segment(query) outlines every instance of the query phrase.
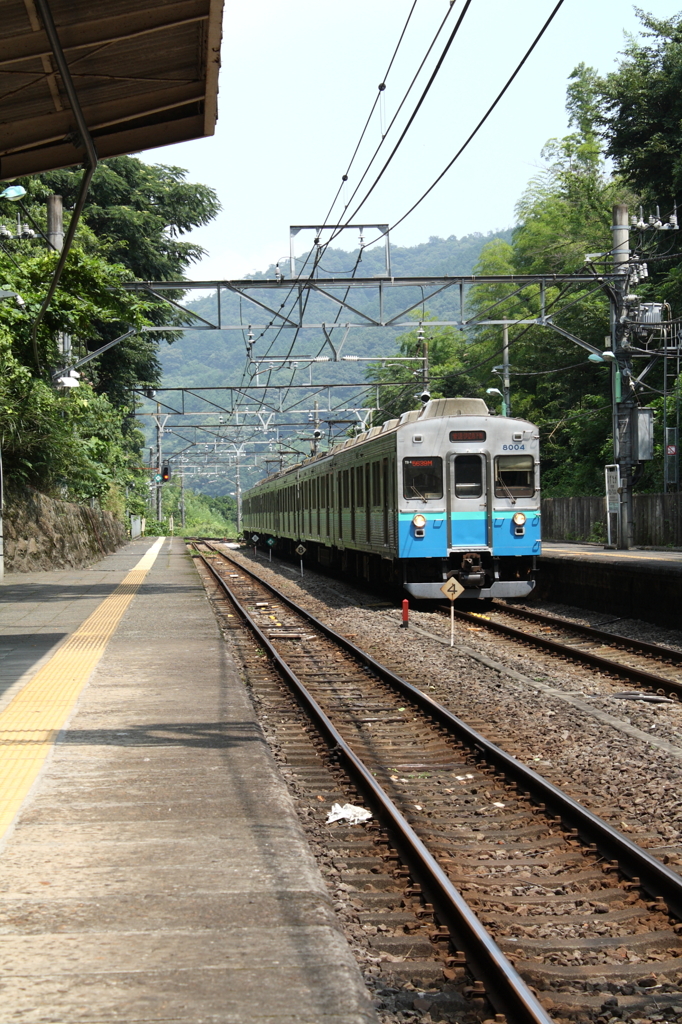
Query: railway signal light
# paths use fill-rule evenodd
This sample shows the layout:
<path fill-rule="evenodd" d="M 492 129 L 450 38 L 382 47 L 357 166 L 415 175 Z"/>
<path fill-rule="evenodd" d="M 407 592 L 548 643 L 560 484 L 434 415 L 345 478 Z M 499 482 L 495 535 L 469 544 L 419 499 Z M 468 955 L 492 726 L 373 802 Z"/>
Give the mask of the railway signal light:
<path fill-rule="evenodd" d="M 171 470 L 169 464 L 164 464 L 162 468 L 161 476 L 162 482 L 166 482 L 170 481 L 171 477 Z"/>

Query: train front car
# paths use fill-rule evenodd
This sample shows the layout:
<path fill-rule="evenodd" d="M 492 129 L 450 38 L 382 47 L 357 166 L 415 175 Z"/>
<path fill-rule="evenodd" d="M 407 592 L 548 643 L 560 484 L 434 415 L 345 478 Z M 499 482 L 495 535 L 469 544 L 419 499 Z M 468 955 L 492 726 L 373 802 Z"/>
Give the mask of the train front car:
<path fill-rule="evenodd" d="M 397 454 L 399 494 L 398 534 L 404 586 L 411 595 L 423 599 L 443 599 L 440 589 L 446 579 L 454 576 L 465 589 L 458 601 L 527 597 L 535 586 L 533 575 L 540 545 L 539 436 L 536 427 L 528 421 L 490 415 L 484 401 L 477 399 L 442 399 L 429 402 L 414 421 L 402 423 L 397 432 Z"/>

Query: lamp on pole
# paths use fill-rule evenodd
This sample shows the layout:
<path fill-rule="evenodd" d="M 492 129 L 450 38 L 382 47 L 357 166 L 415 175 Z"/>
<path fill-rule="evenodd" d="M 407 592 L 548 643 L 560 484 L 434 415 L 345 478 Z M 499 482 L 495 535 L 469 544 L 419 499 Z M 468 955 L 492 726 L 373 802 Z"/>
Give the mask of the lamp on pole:
<path fill-rule="evenodd" d="M 501 416 L 506 416 L 507 415 L 504 395 L 500 389 L 496 388 L 486 388 L 486 394 L 491 395 L 497 394 L 502 399 L 501 408 Z"/>

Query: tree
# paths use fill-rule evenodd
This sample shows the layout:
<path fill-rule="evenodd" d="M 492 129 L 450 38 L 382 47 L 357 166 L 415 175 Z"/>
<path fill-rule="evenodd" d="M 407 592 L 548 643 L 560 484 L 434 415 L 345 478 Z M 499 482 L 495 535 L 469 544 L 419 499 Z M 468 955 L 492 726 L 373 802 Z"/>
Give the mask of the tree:
<path fill-rule="evenodd" d="M 181 168 L 147 166 L 132 156 L 102 162 L 95 175 L 84 212 L 58 288 L 36 336 L 42 366 L 48 369 L 64 365 L 57 341 L 59 333 L 70 335 L 74 357 L 83 356 L 132 327 L 139 332 L 88 365 L 77 390 L 59 394 L 36 368 L 31 331 L 59 256 L 45 244 L 47 195 L 57 192 L 64 197 L 67 222 L 80 186 L 82 171 L 60 171 L 21 180 L 28 194 L 18 210 L 37 230 L 36 237 L 5 240 L 0 247 L 0 285 L 20 298 L 0 301 L 0 437 L 9 477 L 80 500 L 92 497 L 118 505 L 122 504 L 114 492 L 133 487 L 145 495 L 146 481 L 140 462 L 142 435 L 136 426 L 133 387 L 156 383 L 161 373 L 157 355 L 159 334 L 145 334 L 144 327 L 181 320 L 184 313 L 169 317 L 167 304 L 126 291 L 123 284 L 136 277 L 181 278 L 190 262 L 203 254 L 201 248 L 177 237 L 214 217 L 219 207 L 214 192 L 205 186 L 188 184 Z M 0 199 L 0 217 L 13 218 L 18 208 Z"/>
<path fill-rule="evenodd" d="M 682 136 L 679 129 L 682 119 L 682 14 L 664 20 L 638 11 L 644 30 L 642 39 L 630 37 L 617 70 L 598 82 L 599 94 L 598 124 L 606 144 L 606 153 L 612 157 L 620 175 L 638 195 L 636 202 L 643 204 L 645 219 L 659 205 L 662 221 L 667 221 L 676 203 L 682 199 Z M 640 290 L 643 299 L 668 302 L 678 317 L 682 312 L 682 240 L 679 233 L 655 231 L 633 236 L 638 252 L 648 259 L 650 278 Z"/>
<path fill-rule="evenodd" d="M 644 29 L 643 40 L 629 37 L 619 68 L 599 82 L 599 120 L 608 155 L 613 158 L 621 174 L 641 195 L 656 202 L 672 206 L 672 201 L 682 193 L 682 138 L 679 131 L 682 120 L 682 14 L 668 19 L 657 19 L 638 10 Z"/>
<path fill-rule="evenodd" d="M 594 129 L 596 78 L 594 70 L 581 65 L 574 71 L 569 83 L 567 106 L 574 134 L 549 141 L 542 152 L 546 167 L 532 179 L 516 207 L 518 223 L 510 246 L 490 245 L 484 251 L 476 273 L 570 274 L 584 268 L 585 253 L 610 251 L 611 206 L 628 194 L 623 182 L 608 177 Z M 538 423 L 541 432 L 545 494 L 597 493 L 601 489 L 603 468 L 610 444 L 610 384 L 607 369 L 593 366 L 579 347 L 546 327 L 520 324 L 509 328 L 513 413 Z M 587 287 L 559 285 L 545 289 L 544 310 L 557 325 L 600 348 L 609 332 L 609 303 L 598 284 Z M 540 287 L 533 285 L 518 291 L 514 286 L 477 286 L 472 295 L 473 310 L 481 319 L 494 303 L 496 319 L 531 320 L 542 315 Z M 490 374 L 490 365 L 500 362 L 501 327 L 481 327 L 475 337 L 478 353 L 490 355 L 478 374 Z"/>
<path fill-rule="evenodd" d="M 202 247 L 180 239 L 181 235 L 214 219 L 220 208 L 215 191 L 207 186 L 186 182 L 186 171 L 177 167 L 145 164 L 136 157 L 123 156 L 102 161 L 93 176 L 77 235 L 77 246 L 85 253 L 126 270 L 129 279 L 156 280 L 182 279 L 188 267 L 205 253 Z M 153 385 L 159 382 L 158 343 L 162 340 L 172 343 L 177 336 L 172 332 L 154 332 L 151 336 L 137 335 L 125 340 L 99 357 L 91 371 L 96 391 L 107 394 L 115 403 L 130 402 L 130 390 L 139 384 Z M 46 231 L 45 200 L 50 193 L 63 195 L 66 222 L 79 194 L 83 171 L 67 169 L 49 172 L 21 181 L 30 194 L 26 204 L 27 212 L 38 227 Z M 116 322 L 92 318 L 86 350 L 92 351 L 123 333 L 128 323 L 122 309 L 122 317 Z M 148 300 L 146 306 L 146 324 L 158 326 L 187 324 L 192 319 L 161 300 Z M 183 293 L 165 293 L 177 301 Z"/>
<path fill-rule="evenodd" d="M 213 220 L 221 208 L 215 191 L 208 186 L 186 182 L 186 170 L 172 166 L 146 164 L 134 157 L 122 156 L 101 161 L 93 177 L 83 213 L 83 221 L 90 229 L 110 261 L 127 267 L 136 278 L 143 280 L 168 280 L 182 278 L 190 264 L 206 254 L 202 247 L 190 242 L 179 240 L 179 236 Z M 73 208 L 79 191 L 83 171 L 59 170 L 40 175 L 41 184 L 50 192 L 63 195 L 66 211 Z"/>

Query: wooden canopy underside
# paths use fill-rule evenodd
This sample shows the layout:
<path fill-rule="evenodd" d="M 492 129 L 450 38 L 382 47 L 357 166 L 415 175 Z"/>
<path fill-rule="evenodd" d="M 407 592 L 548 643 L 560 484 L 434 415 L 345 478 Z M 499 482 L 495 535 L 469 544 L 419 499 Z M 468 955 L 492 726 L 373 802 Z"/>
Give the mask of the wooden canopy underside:
<path fill-rule="evenodd" d="M 80 105 L 100 159 L 212 135 L 217 117 L 217 97 L 223 0 L 50 0 L 50 7 Z M 3 0 L 0 48 L 0 180 L 82 163 L 86 154 L 44 29 L 33 0 Z"/>

